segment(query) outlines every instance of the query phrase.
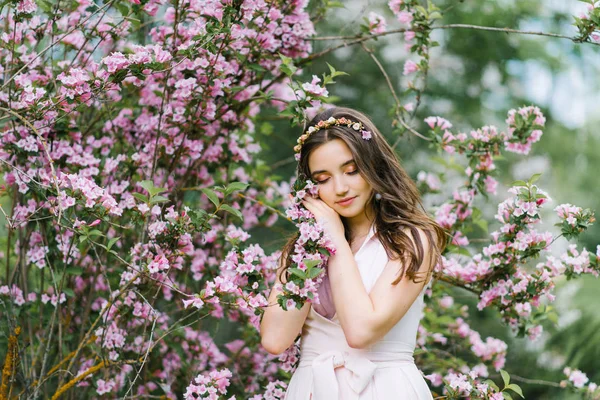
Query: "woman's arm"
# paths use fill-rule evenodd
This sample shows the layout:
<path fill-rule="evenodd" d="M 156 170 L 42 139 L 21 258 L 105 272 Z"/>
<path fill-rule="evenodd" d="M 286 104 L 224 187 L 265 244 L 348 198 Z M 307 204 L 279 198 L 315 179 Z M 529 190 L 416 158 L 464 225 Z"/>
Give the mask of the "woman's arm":
<path fill-rule="evenodd" d="M 281 308 L 277 302 L 277 295 L 283 292 L 275 288 L 276 284 L 272 289 L 268 299 L 269 305 L 265 310 L 262 319 L 260 329 L 261 343 L 267 352 L 276 355 L 281 353 L 291 346 L 300 332 L 309 312 L 311 306 L 308 302 L 300 309 L 293 308 L 286 311 Z M 280 277 L 281 268 L 277 273 L 277 278 L 276 283 L 281 284 Z"/>
<path fill-rule="evenodd" d="M 369 294 L 365 288 L 351 250 L 347 242 L 341 241 L 335 244 L 337 251 L 329 260 L 328 272 L 336 311 L 348 343 L 352 348 L 365 348 L 382 338 L 405 314 L 420 294 L 425 282 L 415 283 L 405 277 L 396 285 L 391 284 L 397 277 L 402 265 L 400 260 L 389 261 Z M 424 250 L 424 260 L 418 271 L 425 273 L 432 267 L 430 261 L 430 246 L 425 234 L 419 229 L 419 233 Z"/>

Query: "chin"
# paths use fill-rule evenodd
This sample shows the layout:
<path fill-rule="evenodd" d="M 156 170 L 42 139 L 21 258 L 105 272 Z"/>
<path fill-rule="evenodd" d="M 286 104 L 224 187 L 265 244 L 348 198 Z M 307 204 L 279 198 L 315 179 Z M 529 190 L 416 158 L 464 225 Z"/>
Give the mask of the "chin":
<path fill-rule="evenodd" d="M 339 215 L 345 218 L 352 218 L 357 216 L 364 212 L 365 208 L 364 206 L 359 206 L 361 207 L 352 207 L 352 209 L 342 209 L 338 211 Z"/>

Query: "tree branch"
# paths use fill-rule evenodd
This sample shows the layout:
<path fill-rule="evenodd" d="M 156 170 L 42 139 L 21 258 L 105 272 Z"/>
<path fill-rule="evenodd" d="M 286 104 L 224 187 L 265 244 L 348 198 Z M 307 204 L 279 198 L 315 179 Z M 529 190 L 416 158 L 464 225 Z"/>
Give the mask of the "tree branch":
<path fill-rule="evenodd" d="M 391 92 L 393 97 L 396 104 L 396 115 L 401 125 L 410 132 L 422 139 L 427 141 L 431 141 L 431 139 L 423 135 L 407 124 L 404 120 L 401 115 L 401 111 L 402 106 L 396 93 L 392 83 L 388 75 L 383 66 L 374 54 L 372 50 L 369 50 L 363 42 L 361 45 L 365 51 L 369 54 L 379 68 L 385 79 Z"/>

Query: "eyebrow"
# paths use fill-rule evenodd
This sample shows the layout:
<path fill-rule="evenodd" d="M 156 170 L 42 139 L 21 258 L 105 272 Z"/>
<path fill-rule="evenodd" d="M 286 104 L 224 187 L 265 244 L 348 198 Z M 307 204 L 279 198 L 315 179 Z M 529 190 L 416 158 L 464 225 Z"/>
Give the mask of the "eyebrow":
<path fill-rule="evenodd" d="M 345 162 L 340 165 L 340 168 L 342 168 L 352 163 L 356 163 L 354 159 L 351 159 Z M 321 173 L 325 173 L 329 171 L 323 170 L 318 170 L 311 173 L 311 177 Z"/>

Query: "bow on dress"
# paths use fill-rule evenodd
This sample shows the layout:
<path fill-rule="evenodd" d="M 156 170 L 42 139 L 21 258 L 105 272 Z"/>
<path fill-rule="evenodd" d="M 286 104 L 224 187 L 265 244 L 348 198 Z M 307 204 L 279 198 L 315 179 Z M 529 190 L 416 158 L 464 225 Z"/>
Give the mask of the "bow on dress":
<path fill-rule="evenodd" d="M 348 379 L 348 383 L 350 387 L 357 395 L 361 393 L 369 383 L 377 367 L 375 364 L 366 358 L 351 355 L 347 352 L 335 351 L 329 351 L 318 356 L 312 361 L 313 383 L 313 399 L 318 400 L 335 400 L 339 399 L 339 392 L 338 383 L 335 372 L 335 368 L 343 366 L 352 373 Z"/>

